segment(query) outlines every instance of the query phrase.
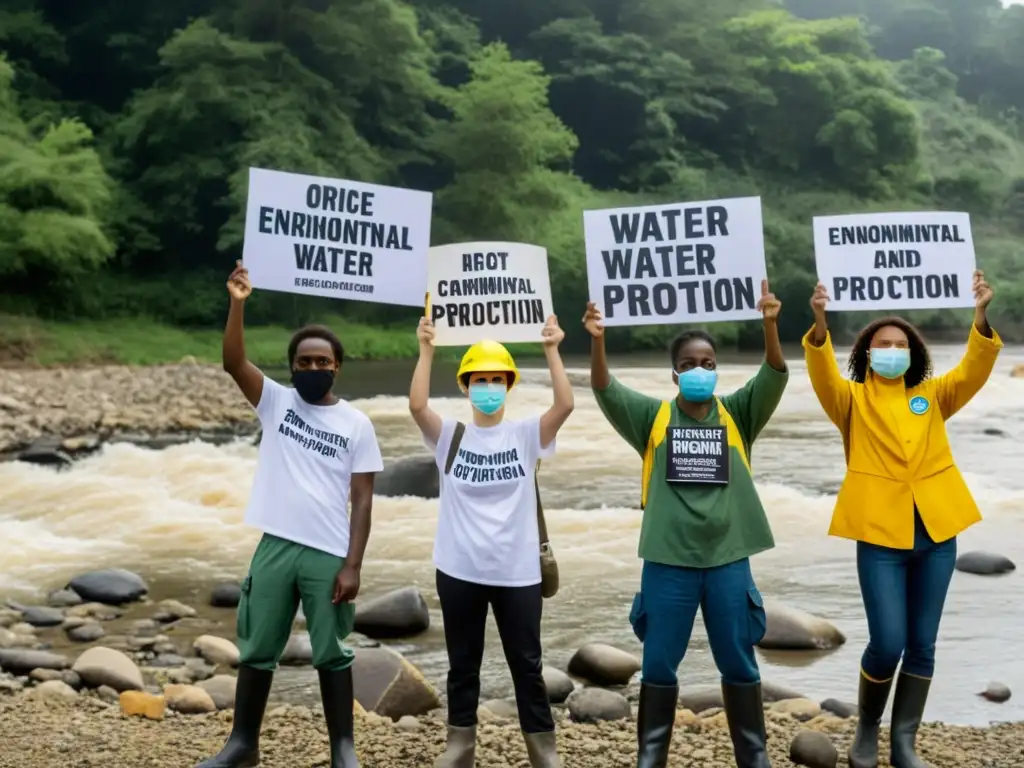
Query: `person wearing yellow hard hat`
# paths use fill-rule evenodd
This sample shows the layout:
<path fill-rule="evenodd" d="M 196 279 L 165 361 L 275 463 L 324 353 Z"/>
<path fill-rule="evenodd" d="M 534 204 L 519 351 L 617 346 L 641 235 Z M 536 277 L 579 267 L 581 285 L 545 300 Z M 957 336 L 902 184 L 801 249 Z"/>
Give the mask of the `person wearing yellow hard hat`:
<path fill-rule="evenodd" d="M 639 593 L 635 595 L 629 619 L 643 649 L 637 732 L 637 768 L 667 768 L 679 693 L 677 672 L 686 652 L 698 608 L 702 613 L 712 655 L 720 673 L 723 703 L 738 768 L 770 768 L 759 671 L 754 648 L 766 633 L 766 613 L 751 570 L 750 557 L 774 547 L 774 537 L 751 475 L 750 453 L 754 442 L 777 408 L 789 378 L 776 324 L 782 305 L 763 280 L 758 308 L 764 317 L 765 359 L 757 372 L 740 390 L 717 397 L 717 353 L 715 340 L 702 330 L 685 330 L 670 344 L 671 378 L 676 393 L 672 399 L 654 398 L 626 387 L 608 372 L 601 312 L 591 301 L 582 320 L 591 337 L 591 383 L 599 408 L 620 436 L 643 457 L 640 506 L 643 511 L 638 553 L 643 562 Z"/>
<path fill-rule="evenodd" d="M 488 611 L 492 608 L 512 677 L 522 731 L 532 768 L 559 768 L 554 722 L 543 677 L 540 630 L 543 598 L 552 594 L 557 578 L 547 541 L 536 483 L 536 463 L 555 454 L 555 437 L 574 409 L 574 395 L 557 347 L 565 334 L 551 315 L 541 334 L 552 382 L 554 404 L 541 415 L 513 421 L 505 418 L 506 396 L 521 378 L 512 356 L 502 344 L 488 340 L 474 344 L 463 356 L 457 375 L 458 385 L 469 401 L 473 418 L 466 423 L 440 416 L 428 404 L 435 331 L 429 318 L 421 318 L 418 333 L 420 354 L 410 387 L 410 410 L 428 448 L 434 452 L 440 476 L 439 511 L 433 558 L 444 624 L 449 666 L 447 679 L 448 721 L 446 748 L 434 768 L 474 768 L 481 665 Z"/>

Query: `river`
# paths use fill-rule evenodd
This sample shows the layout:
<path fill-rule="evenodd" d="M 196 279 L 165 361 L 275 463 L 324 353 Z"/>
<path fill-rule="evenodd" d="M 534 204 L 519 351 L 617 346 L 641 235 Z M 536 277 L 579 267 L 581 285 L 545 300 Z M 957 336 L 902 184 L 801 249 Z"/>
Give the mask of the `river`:
<path fill-rule="evenodd" d="M 221 446 L 196 443 L 155 451 L 118 443 L 62 472 L 18 463 L 0 464 L 0 595 L 37 600 L 81 570 L 116 566 L 138 571 L 149 581 L 154 597 L 174 596 L 201 608 L 212 583 L 242 576 L 259 534 L 241 523 L 257 455 L 249 440 Z M 756 557 L 752 566 L 763 594 L 827 618 L 845 631 L 849 641 L 838 650 L 824 653 L 759 653 L 764 678 L 819 698 L 855 700 L 859 658 L 867 637 L 854 564 L 854 543 L 826 536 L 834 495 L 844 473 L 841 441 L 813 395 L 798 348 L 788 350 L 792 378 L 781 404 L 752 451 L 755 478 L 776 536 L 776 549 Z M 576 383 L 576 410 L 559 436 L 557 455 L 543 465 L 541 481 L 552 542 L 560 564 L 563 588 L 546 606 L 543 627 L 546 663 L 564 667 L 574 649 L 586 641 L 606 642 L 639 654 L 642 648 L 629 629 L 627 614 L 641 568 L 635 552 L 640 523 L 638 497 L 640 460 L 605 422 L 585 384 L 586 360 L 570 358 L 568 365 Z M 997 706 L 974 695 L 993 679 L 1024 690 L 1024 665 L 1017 646 L 1024 627 L 1024 583 L 1019 572 L 1000 578 L 955 574 L 938 642 L 937 674 L 926 718 L 965 724 L 1024 719 L 1024 696 Z M 1024 348 L 1006 348 L 987 387 L 948 424 L 954 453 L 986 519 L 960 537 L 960 551 L 984 548 L 1024 562 L 1024 379 L 1009 378 L 1011 366 L 1024 361 Z M 446 664 L 440 614 L 434 589 L 431 559 L 437 500 L 377 498 L 363 578 L 363 597 L 414 583 L 426 595 L 434 624 L 427 634 L 399 647 L 442 691 Z M 351 363 L 344 370 L 341 391 L 373 419 L 386 461 L 424 451 L 404 398 L 412 363 Z M 614 360 L 612 365 L 624 384 L 654 395 L 672 395 L 667 362 L 661 355 Z M 522 384 L 509 396 L 508 414 L 512 419 L 541 411 L 552 397 L 544 368 L 524 367 Z M 683 686 L 714 684 L 717 679 L 700 618 L 680 674 Z M 511 695 L 511 688 L 492 618 L 485 661 L 483 698 Z M 446 416 L 469 418 L 469 407 L 454 388 L 454 368 L 438 365 L 434 408 Z M 756 370 L 756 357 L 722 358 L 719 392 L 740 386 Z M 314 694 L 313 672 L 289 670 L 281 677 L 282 690 L 297 697 Z M 943 372 L 957 362 L 962 345 L 933 347 L 935 370 Z M 229 614 L 208 617 L 215 633 L 234 636 Z"/>

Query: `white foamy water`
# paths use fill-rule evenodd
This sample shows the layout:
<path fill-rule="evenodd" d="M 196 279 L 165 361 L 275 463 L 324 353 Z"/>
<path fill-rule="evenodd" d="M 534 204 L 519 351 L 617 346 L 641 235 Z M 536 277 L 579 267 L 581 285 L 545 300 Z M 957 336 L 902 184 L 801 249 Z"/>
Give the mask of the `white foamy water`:
<path fill-rule="evenodd" d="M 244 441 L 221 447 L 198 443 L 156 451 L 115 444 L 64 472 L 15 463 L 0 464 L 0 594 L 33 600 L 85 569 L 116 566 L 138 571 L 163 595 L 192 596 L 196 605 L 213 581 L 241 576 L 260 534 L 241 523 L 255 467 L 256 449 Z M 754 473 L 775 534 L 777 548 L 753 559 L 754 572 L 763 593 L 830 619 L 846 633 L 849 642 L 837 651 L 819 654 L 760 654 L 763 677 L 819 698 L 855 700 L 858 663 L 867 636 L 855 570 L 854 543 L 826 536 L 835 491 L 844 475 L 840 437 L 818 408 L 801 359 L 792 359 L 790 383 L 780 407 L 753 450 Z M 543 465 L 541 476 L 549 528 L 562 573 L 562 591 L 545 605 L 544 634 L 547 663 L 563 666 L 577 645 L 594 639 L 641 653 L 627 622 L 629 603 L 638 585 L 640 565 L 636 555 L 640 459 L 608 426 L 588 389 L 580 388 L 575 412 L 560 435 L 557 456 Z M 1017 658 L 1024 592 L 1020 574 L 989 578 L 955 574 L 939 638 L 937 673 L 926 717 L 964 724 L 1024 718 L 1024 697 L 996 706 L 973 695 L 994 679 L 1024 690 L 1024 664 Z M 1011 365 L 1024 361 L 1024 349 L 1007 349 L 985 390 L 948 424 L 955 455 L 986 519 L 960 537 L 960 550 L 988 549 L 1024 562 L 1024 380 L 1009 378 Z M 363 581 L 364 598 L 413 583 L 427 596 L 434 624 L 428 634 L 400 647 L 443 689 L 445 657 L 431 562 L 437 500 L 377 498 Z M 403 397 L 378 397 L 354 402 L 373 419 L 387 460 L 424 451 Z M 551 402 L 546 371 L 530 368 L 509 400 L 511 418 L 541 411 Z M 717 680 L 700 619 L 681 671 L 681 685 L 710 684 Z M 510 683 L 492 620 L 485 663 L 484 697 L 510 694 Z M 666 366 L 617 369 L 625 384 L 659 397 L 673 394 Z M 754 373 L 753 364 L 723 365 L 719 391 L 732 391 Z M 432 403 L 442 414 L 468 418 L 466 401 L 449 397 Z M 954 365 L 963 347 L 933 348 L 937 372 Z"/>

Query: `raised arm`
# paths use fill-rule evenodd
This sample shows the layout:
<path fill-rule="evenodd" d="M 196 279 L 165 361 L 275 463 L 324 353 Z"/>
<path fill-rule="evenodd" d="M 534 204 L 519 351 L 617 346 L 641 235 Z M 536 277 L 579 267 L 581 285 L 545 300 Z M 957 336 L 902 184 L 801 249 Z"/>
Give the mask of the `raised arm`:
<path fill-rule="evenodd" d="M 781 303 L 769 290 L 768 280 L 762 280 L 762 296 L 756 307 L 762 312 L 765 342 L 765 360 L 756 375 L 739 390 L 721 398 L 730 414 L 737 422 L 748 446 L 752 445 L 779 405 L 788 381 L 788 369 L 785 361 L 779 336 L 777 322 L 781 309 Z"/>
<path fill-rule="evenodd" d="M 605 351 L 604 331 L 601 314 L 593 302 L 589 302 L 583 320 L 584 326 L 592 338 L 591 355 L 591 386 L 600 409 L 617 433 L 639 453 L 643 455 L 657 411 L 661 405 L 661 401 L 630 389 L 613 378 L 609 372 Z"/>
<path fill-rule="evenodd" d="M 829 298 L 826 287 L 819 281 L 810 302 L 814 314 L 815 324 L 802 341 L 808 373 L 815 393 L 823 409 L 831 421 L 841 430 L 845 430 L 852 398 L 851 383 L 841 375 L 831 342 L 827 326 L 825 310 Z"/>
<path fill-rule="evenodd" d="M 442 427 L 442 418 L 429 407 L 429 397 L 432 362 L 434 354 L 434 329 L 431 321 L 425 316 L 420 318 L 417 334 L 419 342 L 419 358 L 414 371 L 410 387 L 409 409 L 426 442 L 436 446 Z"/>
<path fill-rule="evenodd" d="M 781 303 L 774 294 L 770 292 L 768 280 L 764 279 L 761 286 L 761 298 L 758 303 L 757 308 L 763 313 L 763 324 L 765 343 L 765 360 L 772 369 L 779 372 L 786 372 L 787 368 L 779 335 L 777 322 L 781 307 Z"/>
<path fill-rule="evenodd" d="M 586 312 L 583 318 L 584 326 L 592 338 L 591 347 L 591 387 L 596 391 L 605 390 L 609 385 L 611 380 L 606 355 L 604 333 L 601 315 L 594 302 L 588 302 Z"/>
<path fill-rule="evenodd" d="M 558 347 L 565 334 L 558 324 L 557 317 L 552 315 L 548 319 L 542 332 L 544 349 L 551 377 L 553 393 L 553 404 L 540 418 L 540 442 L 543 449 L 554 441 L 559 430 L 574 410 L 574 395 Z"/>
<path fill-rule="evenodd" d="M 956 367 L 936 380 L 936 399 L 944 418 L 948 419 L 970 401 L 987 381 L 993 369 L 1003 343 L 989 324 L 987 318 L 987 308 L 994 293 L 985 280 L 981 270 L 974 273 L 973 289 L 976 302 L 975 315 L 964 356 Z"/>
<path fill-rule="evenodd" d="M 252 291 L 247 271 L 239 260 L 226 283 L 230 297 L 230 308 L 222 344 L 222 358 L 223 368 L 234 380 L 250 404 L 254 407 L 258 406 L 263 392 L 264 374 L 246 358 L 243 326 L 244 304 Z"/>

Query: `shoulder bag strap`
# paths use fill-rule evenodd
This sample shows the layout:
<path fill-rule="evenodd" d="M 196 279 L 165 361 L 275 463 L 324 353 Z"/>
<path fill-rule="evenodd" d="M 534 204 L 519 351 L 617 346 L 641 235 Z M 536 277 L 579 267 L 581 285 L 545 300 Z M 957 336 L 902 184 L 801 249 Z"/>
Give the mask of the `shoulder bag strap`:
<path fill-rule="evenodd" d="M 457 422 L 455 426 L 448 453 L 445 466 L 444 474 L 448 475 L 450 472 L 457 454 L 466 428 L 465 424 L 461 422 Z"/>
<path fill-rule="evenodd" d="M 549 542 L 549 540 L 539 486 L 539 482 L 537 474 L 540 466 L 540 461 L 538 460 L 535 471 L 535 489 L 538 527 L 540 544 L 543 545 Z"/>

